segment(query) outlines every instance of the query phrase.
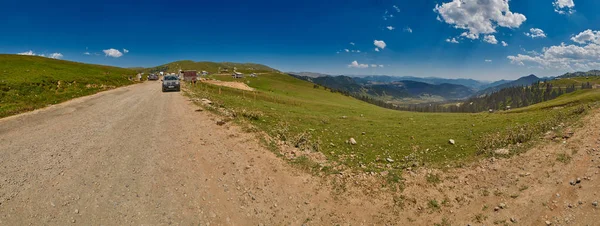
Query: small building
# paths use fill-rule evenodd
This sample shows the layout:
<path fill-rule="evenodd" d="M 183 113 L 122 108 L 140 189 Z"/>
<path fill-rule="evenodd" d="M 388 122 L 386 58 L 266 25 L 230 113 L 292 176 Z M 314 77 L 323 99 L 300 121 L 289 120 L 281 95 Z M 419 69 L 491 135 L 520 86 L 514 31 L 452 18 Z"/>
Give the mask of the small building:
<path fill-rule="evenodd" d="M 208 74 L 208 72 L 206 71 L 201 71 L 201 75 L 203 76 L 207 76 Z"/>
<path fill-rule="evenodd" d="M 233 78 L 243 78 L 244 77 L 243 73 L 239 72 L 234 72 L 232 75 Z"/>
<path fill-rule="evenodd" d="M 196 81 L 197 79 L 197 72 L 194 70 L 190 70 L 186 71 L 183 71 L 183 78 L 184 80 L 189 82 L 192 81 Z"/>
<path fill-rule="evenodd" d="M 256 77 L 258 76 L 254 73 L 252 73 L 251 72 L 250 77 Z"/>

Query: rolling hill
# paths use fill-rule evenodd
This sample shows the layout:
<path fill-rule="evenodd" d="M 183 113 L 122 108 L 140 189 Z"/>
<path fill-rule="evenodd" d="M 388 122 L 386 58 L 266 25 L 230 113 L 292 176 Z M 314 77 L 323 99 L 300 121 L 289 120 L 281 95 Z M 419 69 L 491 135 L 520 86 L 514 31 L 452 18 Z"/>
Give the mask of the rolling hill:
<path fill-rule="evenodd" d="M 28 111 L 65 101 L 70 99 L 95 93 L 100 91 L 135 83 L 128 79 L 137 73 L 132 70 L 114 67 L 79 63 L 36 56 L 28 56 L 0 54 L 0 117 L 4 117 L 26 111 Z"/>
<path fill-rule="evenodd" d="M 530 84 L 543 80 L 538 77 L 532 74 L 531 75 L 522 77 L 516 80 L 512 81 L 506 81 L 498 85 L 487 88 L 478 92 L 477 91 L 477 95 L 481 95 L 490 94 L 492 93 L 500 90 L 506 88 L 518 86 L 527 86 L 532 85 Z"/>
<path fill-rule="evenodd" d="M 495 149 L 509 146 L 512 151 L 517 152 L 527 145 L 515 145 L 535 139 L 557 125 L 578 118 L 583 113 L 580 107 L 600 100 L 600 92 L 593 90 L 575 93 L 568 96 L 512 112 L 486 113 L 422 113 L 399 111 L 381 108 L 356 99 L 315 86 L 310 82 L 287 75 L 276 73 L 267 73 L 254 78 L 235 79 L 225 75 L 213 75 L 212 78 L 220 80 L 242 82 L 255 89 L 253 92 L 207 84 L 201 84 L 191 88 L 190 97 L 195 100 L 206 98 L 212 101 L 212 105 L 200 105 L 204 108 L 215 112 L 243 124 L 247 128 L 266 132 L 276 140 L 266 144 L 275 147 L 279 141 L 309 153 L 320 152 L 335 166 L 341 166 L 376 172 L 387 171 L 390 175 L 414 164 L 447 164 L 452 162 L 469 160 L 483 153 L 492 153 Z M 324 172 L 328 168 L 316 163 L 314 170 Z M 348 142 L 352 137 L 358 143 L 354 146 Z M 456 140 L 454 145 L 448 143 L 449 139 Z M 564 106 L 560 108 L 548 107 L 556 105 Z M 342 82 L 352 82 L 346 77 Z"/>
<path fill-rule="evenodd" d="M 178 72 L 179 69 L 186 70 L 206 71 L 212 74 L 219 73 L 219 69 L 226 69 L 231 73 L 235 67 L 238 72 L 247 73 L 259 73 L 274 72 L 278 72 L 277 70 L 264 65 L 251 63 L 237 63 L 223 62 L 219 63 L 215 62 L 196 62 L 188 60 L 184 60 L 182 61 L 177 61 L 154 67 L 142 69 L 138 71 L 153 73 L 162 71 L 167 72 Z"/>

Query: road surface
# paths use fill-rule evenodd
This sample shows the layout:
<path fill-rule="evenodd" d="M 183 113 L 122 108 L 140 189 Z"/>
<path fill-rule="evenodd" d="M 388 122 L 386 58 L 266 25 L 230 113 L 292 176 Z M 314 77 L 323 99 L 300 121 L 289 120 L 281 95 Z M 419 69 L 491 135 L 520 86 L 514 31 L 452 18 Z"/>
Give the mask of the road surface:
<path fill-rule="evenodd" d="M 355 217 L 371 218 L 361 208 L 344 206 L 356 206 L 361 204 L 348 205 L 331 199 L 329 193 L 321 188 L 319 180 L 297 170 L 259 145 L 254 135 L 242 133 L 236 126 L 219 126 L 214 122 L 219 119 L 207 112 L 196 112 L 197 107 L 179 92 L 162 93 L 159 82 L 146 82 L 81 98 L 40 110 L 0 120 L 0 220 L 0 225 L 64 225 L 68 224 L 87 225 L 179 224 L 186 225 L 274 225 L 311 223 L 326 224 L 359 221 Z"/>
<path fill-rule="evenodd" d="M 161 93 L 160 82 L 147 82 L 81 98 L 40 110 L 0 120 L 0 225 L 267 225 L 431 225 L 435 224 L 478 225 L 485 224 L 546 225 L 546 221 L 555 225 L 596 225 L 600 220 L 600 130 L 600 110 L 591 110 L 568 139 L 551 131 L 529 151 L 511 158 L 483 158 L 460 167 L 443 170 L 423 167 L 408 169 L 402 174 L 404 189 L 396 192 L 386 191 L 380 182 L 383 177 L 378 173 L 362 172 L 346 172 L 321 178 L 314 177 L 294 168 L 258 143 L 256 135 L 242 132 L 238 127 L 228 124 L 221 126 L 215 124 L 219 117 L 206 112 L 197 112 L 198 107 L 179 93 Z M 438 175 L 440 182 L 435 184 L 426 180 L 430 174 Z M 570 130 L 562 127 L 558 132 Z"/>

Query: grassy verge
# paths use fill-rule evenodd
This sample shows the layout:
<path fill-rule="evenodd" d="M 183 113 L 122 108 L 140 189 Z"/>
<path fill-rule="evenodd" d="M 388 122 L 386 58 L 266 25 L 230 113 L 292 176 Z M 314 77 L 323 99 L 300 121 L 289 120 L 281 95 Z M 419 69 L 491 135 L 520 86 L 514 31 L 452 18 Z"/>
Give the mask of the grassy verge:
<path fill-rule="evenodd" d="M 192 95 L 199 98 L 207 98 L 213 101 L 216 106 L 228 109 L 254 126 L 274 137 L 298 148 L 321 152 L 331 161 L 352 168 L 378 172 L 420 165 L 443 165 L 471 160 L 479 155 L 504 146 L 528 142 L 560 123 L 578 118 L 586 111 L 581 111 L 581 105 L 596 101 L 600 98 L 600 93 L 594 92 L 580 96 L 574 94 L 556 99 L 545 105 L 560 104 L 564 108 L 552 108 L 533 106 L 529 109 L 503 113 L 451 114 L 402 112 L 380 108 L 343 95 L 319 88 L 314 88 L 313 84 L 282 74 L 272 73 L 253 78 L 236 79 L 236 81 L 244 82 L 258 91 L 252 92 L 205 84 L 191 87 Z M 235 80 L 227 76 L 215 76 L 216 79 L 228 81 Z M 349 138 L 354 138 L 358 144 L 348 144 Z M 454 140 L 456 144 L 449 144 L 450 139 Z M 571 101 L 574 105 L 562 105 Z"/>
<path fill-rule="evenodd" d="M 56 104 L 74 98 L 92 94 L 104 90 L 134 83 L 127 78 L 136 74 L 135 72 L 127 69 L 106 66 L 94 65 L 79 63 L 34 56 L 4 55 L 0 54 L 0 118 L 44 107 L 51 104 Z"/>

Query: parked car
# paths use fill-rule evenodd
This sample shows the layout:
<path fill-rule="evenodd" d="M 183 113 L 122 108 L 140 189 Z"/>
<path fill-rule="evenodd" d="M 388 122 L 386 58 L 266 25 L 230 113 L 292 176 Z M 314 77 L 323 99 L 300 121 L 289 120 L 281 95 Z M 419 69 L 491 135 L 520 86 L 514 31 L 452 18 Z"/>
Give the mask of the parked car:
<path fill-rule="evenodd" d="M 163 92 L 170 91 L 180 91 L 180 82 L 177 76 L 173 76 L 169 75 L 170 76 L 165 76 L 162 81 L 162 90 Z"/>
<path fill-rule="evenodd" d="M 148 80 L 158 80 L 159 78 L 159 76 L 155 74 L 151 74 L 148 76 Z"/>

